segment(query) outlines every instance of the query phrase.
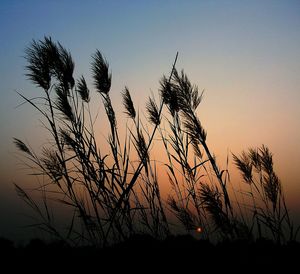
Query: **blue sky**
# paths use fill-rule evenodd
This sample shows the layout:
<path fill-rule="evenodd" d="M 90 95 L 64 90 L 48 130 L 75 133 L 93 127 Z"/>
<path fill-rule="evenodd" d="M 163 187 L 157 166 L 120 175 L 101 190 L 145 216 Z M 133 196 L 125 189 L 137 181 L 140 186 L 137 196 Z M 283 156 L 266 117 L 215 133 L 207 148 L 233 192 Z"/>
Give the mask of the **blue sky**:
<path fill-rule="evenodd" d="M 28 106 L 15 107 L 22 102 L 14 90 L 20 91 L 29 96 L 35 96 L 40 92 L 29 83 L 24 75 L 25 61 L 22 57 L 25 49 L 33 39 L 41 39 L 46 35 L 60 42 L 71 51 L 76 64 L 75 75 L 84 74 L 89 80 L 91 55 L 98 48 L 106 57 L 110 64 L 113 74 L 113 86 L 112 101 L 122 116 L 120 92 L 126 84 L 132 91 L 133 98 L 142 108 L 146 98 L 152 90 L 156 94 L 160 77 L 169 72 L 176 52 L 179 51 L 178 68 L 184 68 L 192 80 L 201 89 L 205 89 L 205 97 L 200 113 L 203 123 L 207 130 L 209 140 L 221 160 L 228 150 L 237 153 L 250 146 L 256 146 L 264 143 L 270 146 L 275 155 L 280 175 L 288 183 L 287 194 L 295 207 L 300 205 L 298 199 L 300 192 L 298 171 L 300 163 L 300 89 L 300 1 L 160 1 L 31 1 L 2 0 L 0 4 L 0 34 L 2 38 L 0 45 L 0 113 L 1 137 L 0 152 L 0 213 L 7 223 L 1 234 L 10 236 L 8 228 L 22 222 L 17 218 L 10 220 L 4 210 L 9 205 L 16 213 L 21 210 L 13 191 L 12 181 L 20 181 L 23 175 L 21 167 L 16 170 L 15 151 L 11 141 L 14 136 L 29 140 L 39 140 L 39 135 L 32 132 L 39 132 L 38 118 Z"/>

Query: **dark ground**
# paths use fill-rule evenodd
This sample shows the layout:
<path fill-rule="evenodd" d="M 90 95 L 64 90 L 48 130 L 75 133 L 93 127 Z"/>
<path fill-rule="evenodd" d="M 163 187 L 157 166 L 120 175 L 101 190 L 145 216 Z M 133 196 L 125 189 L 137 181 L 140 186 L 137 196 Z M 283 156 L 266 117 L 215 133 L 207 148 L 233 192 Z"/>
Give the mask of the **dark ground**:
<path fill-rule="evenodd" d="M 259 273 L 263 271 L 267 273 L 282 271 L 286 273 L 298 273 L 300 264 L 300 243 L 295 241 L 281 246 L 264 239 L 259 240 L 254 243 L 249 243 L 241 241 L 219 243 L 214 245 L 207 241 L 197 240 L 189 236 L 182 236 L 170 237 L 163 241 L 158 241 L 146 236 L 136 235 L 127 241 L 108 248 L 99 249 L 91 247 L 71 247 L 61 242 L 44 243 L 43 241 L 36 239 L 31 240 L 25 247 L 15 247 L 13 242 L 6 239 L 0 238 L 0 265 L 8 267 L 7 271 L 1 273 L 10 273 L 16 270 L 35 272 L 41 273 L 51 271 L 70 273 L 74 271 L 83 270 L 85 274 L 91 271 L 96 273 L 135 272 L 141 273 L 160 272 L 180 272 L 187 273 L 191 271 L 199 273 L 221 271 L 227 271 L 241 273 L 254 271 Z"/>

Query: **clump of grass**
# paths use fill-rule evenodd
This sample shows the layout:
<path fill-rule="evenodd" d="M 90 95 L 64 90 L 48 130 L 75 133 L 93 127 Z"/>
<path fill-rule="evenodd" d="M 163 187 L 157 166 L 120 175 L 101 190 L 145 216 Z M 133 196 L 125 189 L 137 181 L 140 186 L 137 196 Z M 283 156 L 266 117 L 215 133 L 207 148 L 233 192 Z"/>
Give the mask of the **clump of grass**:
<path fill-rule="evenodd" d="M 150 96 L 146 105 L 147 119 L 151 126 L 142 120 L 137 112 L 128 87 L 123 88 L 122 96 L 125 113 L 129 120 L 125 135 L 120 139 L 115 111 L 110 97 L 112 76 L 108 62 L 98 49 L 92 57 L 91 65 L 94 88 L 101 100 L 110 126 L 107 139 L 109 149 L 104 151 L 95 135 L 95 120 L 90 110 L 91 89 L 83 76 L 76 80 L 73 76 L 75 66 L 70 52 L 57 42 L 53 42 L 51 38 L 46 37 L 42 40 L 33 42 L 25 51 L 27 78 L 43 91 L 37 99 L 30 99 L 20 94 L 23 99 L 39 112 L 45 121 L 44 125 L 50 135 L 50 141 L 42 148 L 40 155 L 19 139 L 14 139 L 15 144 L 19 150 L 25 154 L 31 168 L 35 170 L 34 174 L 48 179 L 38 188 L 42 198 L 42 204 L 37 203 L 21 186 L 16 185 L 17 194 L 36 212 L 41 222 L 37 222 L 36 226 L 52 234 L 73 244 L 88 243 L 99 246 L 105 246 L 111 243 L 125 240 L 136 234 L 148 234 L 157 239 L 163 239 L 173 233 L 172 213 L 177 219 L 177 225 L 181 224 L 188 233 L 201 230 L 203 238 L 210 239 L 216 235 L 221 239 L 252 239 L 257 226 L 258 237 L 263 237 L 262 226 L 266 228 L 277 242 L 286 241 L 287 230 L 290 239 L 295 239 L 298 231 L 292 224 L 283 194 L 281 183 L 274 170 L 272 155 L 266 146 L 256 149 L 251 149 L 240 156 L 233 155 L 234 161 L 244 180 L 250 188 L 253 204 L 246 206 L 252 216 L 250 224 L 245 221 L 247 216 L 237 213 L 228 189 L 229 173 L 227 169 L 220 169 L 214 156 L 207 143 L 208 134 L 196 112 L 202 100 L 202 95 L 197 86 L 192 85 L 184 71 L 178 72 L 175 67 L 177 61 L 178 53 L 175 58 L 169 77 L 163 76 L 160 82 L 160 96 L 159 101 Z M 168 161 L 164 164 L 172 188 L 169 197 L 165 200 L 161 195 L 159 177 L 157 173 L 157 161 L 153 160 L 151 149 L 159 134 Z M 70 221 L 65 232 L 61 233 L 55 228 L 49 204 L 49 199 L 54 199 L 71 210 Z M 240 202 L 236 201 L 240 208 Z"/>
<path fill-rule="evenodd" d="M 70 53 L 59 43 L 53 42 L 51 38 L 46 37 L 42 40 L 32 42 L 25 52 L 25 58 L 28 62 L 26 75 L 33 83 L 43 91 L 37 102 L 20 95 L 23 99 L 37 110 L 47 122 L 46 127 L 49 131 L 52 138 L 48 146 L 44 147 L 40 156 L 31 151 L 26 144 L 19 139 L 15 139 L 16 146 L 27 155 L 32 164 L 31 168 L 37 170 L 39 174 L 48 176 L 51 183 L 47 182 L 43 185 L 44 195 L 50 196 L 55 190 L 55 199 L 64 205 L 71 207 L 74 213 L 67 230 L 67 237 L 69 241 L 88 242 L 98 245 L 105 245 L 109 242 L 123 240 L 142 229 L 139 220 L 152 219 L 143 226 L 153 233 L 162 237 L 168 234 L 168 227 L 160 195 L 159 187 L 156 176 L 151 163 L 149 153 L 156 129 L 154 128 L 151 136 L 147 139 L 148 133 L 144 132 L 141 120 L 137 117 L 128 87 L 124 89 L 123 97 L 126 114 L 134 121 L 135 131 L 131 130 L 129 135 L 124 136 L 123 142 L 119 137 L 115 112 L 110 97 L 111 82 L 112 76 L 107 62 L 100 51 L 96 51 L 92 58 L 92 74 L 95 89 L 100 95 L 110 126 L 108 140 L 110 151 L 103 153 L 100 149 L 95 136 L 94 120 L 91 116 L 90 107 L 90 89 L 83 75 L 76 82 L 73 77 L 74 63 Z M 37 203 L 33 206 L 33 201 L 20 186 L 16 186 L 19 196 L 30 204 L 41 215 L 41 211 Z M 131 149 L 132 143 L 138 153 L 139 161 L 135 160 Z M 156 119 L 160 119 L 162 104 L 156 114 Z M 142 190 L 143 196 L 135 195 L 138 189 Z M 45 228 L 52 222 L 49 218 L 48 223 L 44 222 Z M 140 204 L 140 208 L 135 208 L 136 204 Z M 76 221 L 82 224 L 76 227 Z"/>
<path fill-rule="evenodd" d="M 269 149 L 264 144 L 259 148 L 255 149 L 251 148 L 248 152 L 243 152 L 241 156 L 233 155 L 234 161 L 242 176 L 244 181 L 249 185 L 252 198 L 252 206 L 250 207 L 253 215 L 252 220 L 257 226 L 260 237 L 272 235 L 273 240 L 279 243 L 295 240 L 299 229 L 295 229 L 291 221 L 283 192 L 281 183 L 273 168 L 273 156 Z M 267 229 L 266 235 L 262 235 L 261 225 L 262 226 Z"/>

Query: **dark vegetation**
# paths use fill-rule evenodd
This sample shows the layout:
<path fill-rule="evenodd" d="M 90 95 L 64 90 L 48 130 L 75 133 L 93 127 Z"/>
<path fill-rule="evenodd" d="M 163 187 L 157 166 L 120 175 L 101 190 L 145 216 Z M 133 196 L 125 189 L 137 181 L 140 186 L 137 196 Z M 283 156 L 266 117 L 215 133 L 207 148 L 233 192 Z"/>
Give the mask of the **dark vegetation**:
<path fill-rule="evenodd" d="M 140 272 L 142 268 L 151 271 L 183 271 L 208 270 L 213 273 L 218 270 L 242 271 L 240 267 L 247 271 L 276 271 L 274 270 L 295 271 L 298 267 L 298 261 L 300 253 L 300 246 L 298 242 L 290 242 L 283 245 L 275 244 L 272 240 L 260 239 L 254 242 L 236 241 L 225 241 L 214 244 L 206 240 L 197 240 L 189 235 L 170 236 L 163 240 L 159 240 L 147 235 L 133 235 L 124 242 L 112 245 L 105 248 L 98 248 L 94 246 L 80 246 L 76 247 L 68 245 L 65 241 L 55 241 L 47 243 L 39 239 L 32 239 L 27 245 L 15 247 L 13 243 L 6 239 L 0 239 L 0 253 L 3 264 L 8 266 L 10 270 L 20 270 L 41 271 L 41 269 L 75 271 L 82 270 L 87 271 L 92 270 L 103 271 L 122 271 L 128 270 Z"/>
<path fill-rule="evenodd" d="M 110 95 L 112 76 L 108 63 L 98 49 L 92 57 L 92 76 L 94 87 L 102 102 L 109 125 L 106 150 L 96 137 L 95 126 L 99 121 L 92 116 L 90 87 L 83 75 L 77 80 L 73 79 L 74 63 L 70 53 L 60 44 L 45 36 L 44 40 L 32 42 L 25 52 L 27 76 L 42 92 L 34 98 L 21 97 L 41 115 L 43 126 L 48 132 L 47 143 L 38 154 L 20 139 L 13 139 L 16 145 L 25 155 L 27 165 L 36 176 L 43 178 L 34 190 L 40 194 L 41 200 L 35 200 L 23 186 L 16 185 L 17 194 L 34 210 L 36 218 L 34 226 L 50 234 L 55 244 L 45 244 L 41 242 L 31 242 L 27 247 L 11 250 L 20 254 L 42 249 L 51 253 L 58 248 L 70 257 L 76 249 L 76 254 L 87 254 L 107 251 L 127 257 L 125 249 L 135 250 L 134 256 L 165 254 L 190 257 L 200 261 L 201 256 L 210 262 L 217 257 L 220 263 L 230 259 L 245 261 L 276 260 L 281 256 L 291 259 L 294 250 L 300 251 L 296 241 L 299 228 L 295 227 L 290 217 L 280 180 L 274 171 L 272 154 L 265 145 L 232 156 L 236 167 L 240 171 L 244 187 L 239 189 L 230 181 L 229 170 L 220 168 L 207 142 L 207 134 L 197 114 L 197 109 L 202 99 L 202 93 L 190 81 L 185 73 L 176 69 L 176 57 L 170 73 L 160 80 L 159 100 L 150 96 L 145 106 L 147 121 L 143 121 L 142 116 L 136 109 L 128 87 L 122 91 L 124 110 L 128 118 L 125 136 L 119 136 L 118 124 Z M 162 197 L 156 159 L 150 154 L 156 141 L 163 146 L 167 161 L 163 164 L 170 183 L 170 192 L 167 198 Z M 64 231 L 55 228 L 51 206 L 54 200 L 69 209 L 70 215 Z M 191 237 L 197 232 L 200 239 Z"/>

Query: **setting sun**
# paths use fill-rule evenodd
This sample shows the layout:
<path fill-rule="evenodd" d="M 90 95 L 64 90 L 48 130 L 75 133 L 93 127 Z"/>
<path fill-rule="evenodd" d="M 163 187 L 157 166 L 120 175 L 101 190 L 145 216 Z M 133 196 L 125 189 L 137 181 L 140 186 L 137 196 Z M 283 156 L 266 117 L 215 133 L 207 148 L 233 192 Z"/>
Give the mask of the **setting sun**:
<path fill-rule="evenodd" d="M 202 232 L 202 228 L 200 227 L 199 226 L 196 230 L 197 233 L 201 233 Z"/>

